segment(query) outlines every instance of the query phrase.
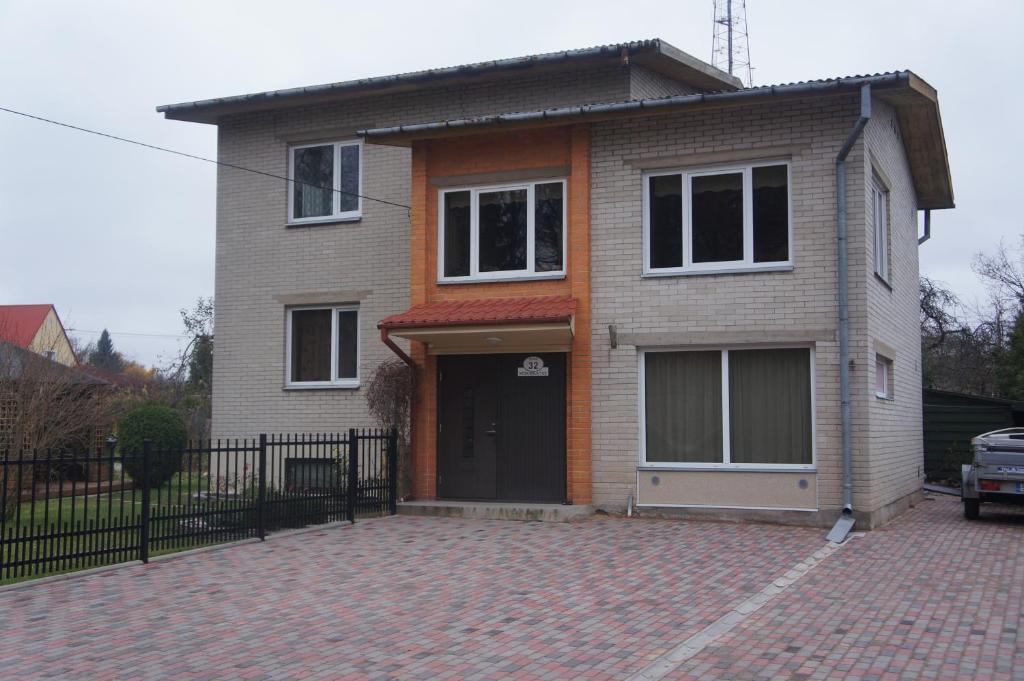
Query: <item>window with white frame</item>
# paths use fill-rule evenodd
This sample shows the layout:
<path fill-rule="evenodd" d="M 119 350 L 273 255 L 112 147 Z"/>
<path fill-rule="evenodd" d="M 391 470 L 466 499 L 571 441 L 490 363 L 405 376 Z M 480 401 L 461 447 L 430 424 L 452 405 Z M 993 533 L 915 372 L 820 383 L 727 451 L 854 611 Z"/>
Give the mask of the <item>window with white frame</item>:
<path fill-rule="evenodd" d="M 288 387 L 357 387 L 359 383 L 358 367 L 359 361 L 359 330 L 358 307 L 353 305 L 338 306 L 289 308 L 287 312 L 286 379 Z"/>
<path fill-rule="evenodd" d="M 359 141 L 338 142 L 292 146 L 289 151 L 289 175 L 293 180 L 289 197 L 289 222 L 295 224 L 349 219 L 361 217 L 361 158 L 362 146 Z"/>
<path fill-rule="evenodd" d="M 889 226 L 889 194 L 887 189 L 878 177 L 874 177 L 872 184 L 872 203 L 874 242 L 874 265 L 876 274 L 886 282 L 890 282 L 890 258 L 889 253 L 890 249 Z"/>
<path fill-rule="evenodd" d="M 438 278 L 442 281 L 462 281 L 525 278 L 559 277 L 565 274 L 566 214 L 566 184 L 564 180 L 548 180 L 510 185 L 442 190 L 439 195 Z"/>
<path fill-rule="evenodd" d="M 791 237 L 792 231 L 789 164 L 775 162 L 687 171 L 660 171 L 645 175 L 644 241 L 644 272 L 648 274 L 672 274 L 707 271 L 771 269 L 791 265 Z"/>
<path fill-rule="evenodd" d="M 876 354 L 874 386 L 876 396 L 881 399 L 892 399 L 892 384 L 893 364 L 892 360 L 880 354 Z"/>
<path fill-rule="evenodd" d="M 701 351 L 645 351 L 640 355 L 642 424 L 641 433 L 641 465 L 665 467 L 781 468 L 808 469 L 814 466 L 814 365 L 814 351 L 810 348 L 768 348 Z"/>

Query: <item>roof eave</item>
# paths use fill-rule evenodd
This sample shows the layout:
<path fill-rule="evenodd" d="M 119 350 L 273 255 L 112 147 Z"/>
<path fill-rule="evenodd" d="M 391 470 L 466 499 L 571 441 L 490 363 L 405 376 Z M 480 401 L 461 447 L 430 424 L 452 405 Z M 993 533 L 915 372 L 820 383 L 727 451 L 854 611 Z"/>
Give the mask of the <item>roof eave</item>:
<path fill-rule="evenodd" d="M 318 85 L 239 95 L 157 106 L 156 110 L 168 119 L 213 124 L 223 115 L 300 106 L 384 93 L 389 94 L 504 77 L 516 72 L 546 72 L 586 67 L 598 63 L 629 59 L 669 76 L 707 90 L 734 89 L 742 88 L 742 83 L 738 78 L 709 65 L 660 39 L 650 39 L 542 54 Z"/>
<path fill-rule="evenodd" d="M 530 112 L 513 112 L 495 115 L 358 131 L 368 142 L 407 147 L 417 140 L 484 133 L 497 129 L 505 130 L 569 124 L 578 121 L 594 122 L 622 118 L 663 115 L 691 109 L 726 108 L 782 99 L 797 99 L 847 94 L 858 91 L 864 84 L 871 84 L 875 95 L 893 105 L 899 114 L 921 209 L 954 208 L 951 177 L 936 93 L 925 81 L 908 70 L 895 73 L 719 92 L 682 95 L 663 98 L 576 106 Z"/>

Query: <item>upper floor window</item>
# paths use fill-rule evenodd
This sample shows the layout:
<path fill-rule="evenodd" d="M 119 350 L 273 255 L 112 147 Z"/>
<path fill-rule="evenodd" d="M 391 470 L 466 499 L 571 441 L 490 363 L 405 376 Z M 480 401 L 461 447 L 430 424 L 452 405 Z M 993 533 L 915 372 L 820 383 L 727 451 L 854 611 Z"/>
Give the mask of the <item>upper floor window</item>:
<path fill-rule="evenodd" d="M 873 180 L 871 189 L 874 238 L 874 261 L 875 273 L 886 282 L 890 283 L 890 261 L 889 250 L 890 246 L 889 229 L 889 192 L 876 176 Z"/>
<path fill-rule="evenodd" d="M 359 335 L 358 307 L 353 305 L 343 306 L 290 308 L 287 312 L 287 333 L 286 344 L 287 362 L 286 383 L 288 387 L 358 387 Z"/>
<path fill-rule="evenodd" d="M 356 218 L 361 215 L 361 144 L 358 140 L 324 144 L 316 144 L 293 146 L 289 151 L 289 175 L 293 180 L 289 197 L 289 222 L 298 224 Z"/>
<path fill-rule="evenodd" d="M 769 163 L 681 172 L 675 171 L 651 173 L 645 176 L 644 250 L 644 274 L 660 274 L 767 269 L 790 265 L 792 230 L 789 167 L 787 163 Z"/>
<path fill-rule="evenodd" d="M 556 180 L 490 187 L 443 190 L 439 196 L 438 276 L 441 281 L 491 280 L 498 279 L 559 277 L 565 274 L 566 213 L 564 180 Z"/>

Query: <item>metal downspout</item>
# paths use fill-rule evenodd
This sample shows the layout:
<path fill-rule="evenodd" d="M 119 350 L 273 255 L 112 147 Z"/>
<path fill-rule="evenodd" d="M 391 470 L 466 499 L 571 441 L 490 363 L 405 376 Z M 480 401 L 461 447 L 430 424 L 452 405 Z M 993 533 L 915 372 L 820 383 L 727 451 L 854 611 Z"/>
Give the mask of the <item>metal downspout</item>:
<path fill-rule="evenodd" d="M 413 370 L 413 387 L 410 399 L 409 448 L 408 455 L 412 461 L 417 449 L 418 439 L 415 424 L 415 410 L 417 402 L 418 388 L 418 367 L 415 361 L 390 338 L 388 328 L 379 326 L 380 336 L 383 343 L 390 349 L 406 364 Z M 401 497 L 399 501 L 405 502 L 408 497 Z"/>
<path fill-rule="evenodd" d="M 829 541 L 842 542 L 854 525 L 852 498 L 852 445 L 850 391 L 849 306 L 849 283 L 846 170 L 846 159 L 871 116 L 871 84 L 864 84 L 861 89 L 861 111 L 858 119 L 836 158 L 837 216 L 837 238 L 838 260 L 837 264 L 841 408 L 842 495 L 843 511 L 828 537 Z"/>
<path fill-rule="evenodd" d="M 931 209 L 924 209 L 924 233 L 918 240 L 919 247 L 920 246 L 931 238 L 931 227 L 930 223 Z"/>
<path fill-rule="evenodd" d="M 391 339 L 387 328 L 383 327 L 380 327 L 380 333 L 381 341 L 399 357 L 402 361 L 415 370 L 417 366 L 414 360 L 406 353 Z"/>

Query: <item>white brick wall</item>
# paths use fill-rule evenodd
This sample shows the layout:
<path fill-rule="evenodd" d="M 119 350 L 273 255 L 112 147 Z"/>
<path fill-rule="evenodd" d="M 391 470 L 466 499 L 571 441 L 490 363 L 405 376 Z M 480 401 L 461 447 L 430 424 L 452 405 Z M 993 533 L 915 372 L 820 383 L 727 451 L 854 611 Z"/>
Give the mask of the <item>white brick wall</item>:
<path fill-rule="evenodd" d="M 766 331 L 788 333 L 818 331 L 816 400 L 819 508 L 838 508 L 840 495 L 839 419 L 836 326 L 834 157 L 857 115 L 858 100 L 854 96 L 594 124 L 592 153 L 594 498 L 597 504 L 618 508 L 634 490 L 638 454 L 637 357 L 635 346 L 609 347 L 608 324 L 616 324 L 620 336 L 636 333 L 740 333 L 755 341 Z M 361 373 L 365 381 L 376 364 L 393 356 L 378 340 L 377 320 L 407 307 L 409 291 L 409 225 L 406 210 L 366 201 L 361 222 L 286 229 L 287 189 L 280 181 L 221 168 L 218 175 L 214 437 L 251 436 L 262 431 L 342 430 L 369 424 L 362 390 L 284 391 L 285 308 L 278 295 L 350 291 L 361 303 Z M 913 193 L 906 164 L 887 107 L 876 103 L 876 116 L 849 158 L 851 309 L 855 486 L 855 506 L 869 512 L 915 490 L 920 459 L 920 385 L 916 306 L 917 259 Z M 792 152 L 795 269 L 790 272 L 641 279 L 641 170 L 622 160 L 762 148 L 789 147 Z M 649 73 L 617 67 L 548 77 L 530 77 L 416 94 L 404 94 L 232 117 L 221 121 L 218 146 L 221 160 L 280 174 L 286 173 L 288 141 L 357 128 L 673 93 Z M 870 163 L 862 145 L 870 146 L 875 162 L 892 181 L 894 290 L 891 294 L 872 276 L 871 228 L 865 212 Z M 409 150 L 367 144 L 364 155 L 364 193 L 402 203 L 409 203 Z M 875 339 L 897 348 L 895 402 L 879 403 L 872 390 Z"/>
<path fill-rule="evenodd" d="M 645 332 L 692 334 L 736 333 L 750 342 L 760 341 L 766 332 L 795 335 L 825 329 L 824 340 L 816 342 L 816 445 L 820 509 L 839 508 L 841 476 L 837 325 L 834 158 L 860 111 L 856 95 L 823 100 L 788 103 L 597 124 L 594 129 L 592 191 L 594 383 L 594 495 L 596 504 L 620 508 L 634 491 L 638 457 L 637 350 L 628 344 L 611 350 L 607 325 L 614 324 L 620 337 Z M 642 279 L 642 171 L 623 159 L 652 158 L 773 147 L 791 147 L 795 268 L 790 272 L 729 274 Z M 865 358 L 868 348 L 866 288 L 867 251 L 864 206 L 863 142 L 858 142 L 849 158 L 848 169 L 851 245 L 851 330 L 854 358 Z M 855 503 L 863 512 L 875 509 L 887 498 L 867 487 L 881 466 L 868 458 L 867 367 L 859 361 L 853 372 Z M 916 317 L 901 316 L 900 335 L 916 333 Z M 914 263 L 904 267 L 916 270 L 916 253 L 904 249 L 897 255 Z M 903 468 L 913 455 L 894 453 Z M 915 378 L 901 376 L 899 380 L 909 385 Z"/>
<path fill-rule="evenodd" d="M 395 355 L 380 343 L 376 324 L 381 318 L 407 308 L 409 297 L 409 223 L 407 210 L 364 200 L 362 221 L 287 229 L 287 187 L 280 181 L 221 167 L 218 176 L 216 283 L 216 334 L 213 427 L 214 437 L 250 437 L 264 431 L 329 431 L 372 425 L 366 411 L 363 390 L 284 390 L 285 307 L 275 297 L 292 294 L 346 291 L 361 292 L 361 373 L 364 383 L 376 364 Z M 219 125 L 218 151 L 220 160 L 285 176 L 289 140 L 336 136 L 339 131 L 466 116 L 603 101 L 621 101 L 629 97 L 629 70 L 614 66 L 552 75 L 522 77 L 416 93 L 361 98 L 344 103 L 297 108 L 226 118 Z M 408 205 L 410 186 L 410 157 L 408 149 L 365 145 L 363 193 Z"/>
<path fill-rule="evenodd" d="M 698 92 L 697 89 L 639 65 L 631 65 L 630 70 L 630 94 L 632 99 L 658 98 L 681 94 L 689 94 Z"/>
<path fill-rule="evenodd" d="M 870 371 L 856 372 L 857 377 L 867 379 L 867 384 L 859 383 L 854 388 L 868 397 L 868 432 L 871 487 L 869 506 L 880 508 L 919 489 L 922 481 L 923 461 L 919 311 L 918 229 L 916 196 L 895 113 L 891 106 L 876 99 L 873 103 L 873 116 L 864 132 L 868 153 L 863 160 L 866 181 L 870 182 L 873 170 L 888 184 L 889 196 L 891 287 L 874 275 L 874 227 L 870 193 L 865 191 L 865 211 L 867 218 L 864 227 L 863 257 L 868 265 L 864 278 L 867 294 L 867 342 L 854 357 L 855 361 L 870 367 Z M 893 399 L 889 401 L 874 398 L 875 340 L 895 350 L 893 361 Z"/>

